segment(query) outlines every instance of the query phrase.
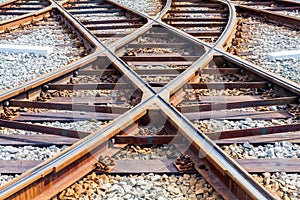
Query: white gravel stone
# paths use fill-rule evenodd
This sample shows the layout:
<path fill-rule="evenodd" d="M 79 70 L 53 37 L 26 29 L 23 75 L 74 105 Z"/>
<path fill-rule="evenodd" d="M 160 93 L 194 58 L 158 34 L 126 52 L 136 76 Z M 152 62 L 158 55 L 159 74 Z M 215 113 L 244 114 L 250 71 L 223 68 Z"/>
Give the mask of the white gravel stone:
<path fill-rule="evenodd" d="M 4 44 L 0 44 L 0 52 L 2 53 L 9 52 L 17 54 L 18 53 L 24 53 L 26 52 L 41 55 L 46 56 L 51 53 L 53 53 L 53 48 L 51 47 L 39 46 L 21 45 Z"/>
<path fill-rule="evenodd" d="M 44 148 L 39 147 L 27 146 L 22 147 L 4 146 L 0 146 L 0 160 L 45 160 L 55 155 L 60 152 L 68 146 L 64 146 L 61 148 L 57 147 L 53 145 L 49 147 L 42 147 Z"/>
<path fill-rule="evenodd" d="M 300 192 L 299 194 L 300 188 L 300 174 L 290 173 L 281 172 L 271 173 L 266 172 L 261 175 L 257 174 L 253 174 L 252 176 L 269 191 L 270 191 L 272 195 L 274 195 L 275 199 L 286 199 L 295 200 L 300 198 Z"/>
<path fill-rule="evenodd" d="M 151 16 L 153 16 L 160 12 L 160 11 L 163 7 L 163 5 L 161 1 L 159 0 L 113 0 L 116 2 L 129 7 L 135 10 L 142 12 Z"/>
<path fill-rule="evenodd" d="M 300 158 L 298 153 L 296 152 L 300 151 L 300 146 L 297 144 L 293 144 L 287 141 L 286 141 L 278 143 L 277 141 L 275 144 L 268 144 L 264 145 L 254 146 L 248 143 L 227 145 L 222 146 L 222 149 L 229 155 L 235 159 L 264 159 L 285 158 Z"/>
<path fill-rule="evenodd" d="M 139 127 L 139 132 L 136 134 L 141 136 L 146 135 L 155 135 L 153 134 L 160 135 L 166 135 L 166 131 L 165 131 L 164 127 L 156 127 L 150 124 L 151 125 L 143 126 L 139 126 L 138 129 Z"/>
<path fill-rule="evenodd" d="M 17 17 L 17 15 L 0 15 L 0 21 L 2 21 L 10 19 Z"/>
<path fill-rule="evenodd" d="M 290 59 L 286 59 L 276 60 L 272 61 L 267 58 L 267 54 L 272 52 L 283 51 L 300 50 L 300 31 L 291 30 L 285 27 L 279 26 L 275 26 L 252 19 L 251 18 L 250 22 L 258 22 L 251 25 L 246 25 L 245 29 L 249 29 L 252 30 L 247 33 L 251 34 L 247 40 L 248 45 L 247 49 L 253 52 L 253 55 L 243 57 L 257 65 L 277 74 L 278 74 L 299 84 L 300 82 L 300 59 L 294 58 Z"/>
<path fill-rule="evenodd" d="M 52 71 L 80 58 L 80 53 L 84 51 L 84 47 L 79 48 L 74 47 L 78 39 L 70 39 L 69 35 L 54 29 L 55 28 L 61 29 L 62 32 L 64 27 L 57 22 L 56 21 L 52 22 L 39 22 L 37 26 L 39 27 L 38 30 L 36 26 L 31 27 L 27 27 L 23 30 L 17 30 L 10 33 L 0 35 L 0 43 L 3 44 L 24 45 L 41 46 L 49 46 L 54 47 L 54 52 L 47 56 L 37 55 L 30 53 L 8 53 L 10 52 L 0 53 L 0 90 L 10 89 L 35 78 L 41 75 Z M 54 26 L 50 26 L 51 23 Z"/>
<path fill-rule="evenodd" d="M 20 175 L 6 175 L 0 174 L 0 186 L 4 185 L 5 184 L 10 181 L 19 176 Z"/>

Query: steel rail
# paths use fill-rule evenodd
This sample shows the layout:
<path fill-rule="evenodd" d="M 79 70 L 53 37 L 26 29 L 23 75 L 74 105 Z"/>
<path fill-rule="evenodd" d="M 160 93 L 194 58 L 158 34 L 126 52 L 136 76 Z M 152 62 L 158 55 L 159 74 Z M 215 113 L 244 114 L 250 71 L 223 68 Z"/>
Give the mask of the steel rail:
<path fill-rule="evenodd" d="M 117 41 L 111 45 L 109 47 L 112 52 L 115 52 L 117 48 L 126 44 L 130 42 L 139 36 L 140 36 L 152 28 L 152 25 L 158 22 L 159 21 L 161 21 L 161 17 L 167 13 L 171 6 L 171 1 L 169 0 L 166 1 L 166 5 L 164 7 L 161 12 L 160 12 L 153 18 L 150 16 L 146 14 L 132 9 L 124 5 L 122 5 L 112 0 L 106 0 L 118 6 L 119 6 L 123 7 L 138 15 L 145 17 L 148 21 L 148 23 L 142 27 L 141 26 L 141 30 L 137 30 L 135 31 L 131 34 L 123 38 L 122 39 L 122 40 Z"/>
<path fill-rule="evenodd" d="M 131 83 L 142 90 L 144 94 L 143 97 L 144 99 L 154 94 L 155 93 L 152 88 L 139 77 L 136 73 L 132 73 L 130 68 L 128 67 L 124 61 L 123 61 L 113 53 L 111 52 L 110 48 L 106 46 L 95 36 L 78 20 L 73 16 L 58 3 L 54 2 L 57 6 L 57 9 L 61 12 L 66 14 L 64 15 L 68 15 L 71 19 L 72 18 L 73 23 L 77 24 L 77 26 L 79 26 L 87 32 L 92 37 L 96 40 L 98 45 L 96 46 L 99 48 L 95 53 L 99 54 L 102 53 L 107 56 L 118 69 L 121 73 L 125 74 L 127 78 L 131 80 Z M 137 32 L 143 31 L 145 30 L 139 29 L 138 28 Z M 137 15 L 139 14 L 135 13 L 133 13 Z"/>
<path fill-rule="evenodd" d="M 183 82 L 185 83 L 192 78 L 195 72 L 195 71 L 199 70 L 199 66 L 205 66 L 212 58 L 213 57 L 208 57 L 209 52 L 212 52 L 213 47 L 214 48 L 218 46 L 216 45 L 221 43 L 223 42 L 219 39 L 225 37 L 229 37 L 227 33 L 224 37 L 221 36 L 214 46 L 212 46 L 202 41 L 197 39 L 190 35 L 184 32 L 166 24 L 162 22 L 161 21 L 160 17 L 158 21 L 157 17 L 153 19 L 149 16 L 143 14 L 143 16 L 147 17 L 147 19 L 151 21 L 151 24 L 156 23 L 169 30 L 181 38 L 187 39 L 197 45 L 202 45 L 208 48 L 210 48 L 210 51 L 203 55 L 197 61 L 178 77 L 171 82 L 172 83 L 179 83 Z M 165 100 L 169 98 L 169 93 L 175 92 L 176 91 L 171 91 L 169 90 L 170 84 L 166 85 L 168 86 L 165 86 L 160 93 L 161 94 L 159 95 L 164 95 Z M 116 57 L 114 53 L 111 53 L 112 49 L 115 50 L 121 47 L 125 43 L 121 42 L 117 42 L 109 47 L 109 50 L 113 57 Z M 138 36 L 141 34 L 137 32 L 127 37 L 125 41 L 128 43 L 129 42 L 133 40 Z M 123 61 L 119 61 L 123 63 L 126 68 L 131 72 L 129 73 L 135 74 L 135 76 L 139 77 L 139 76 L 135 71 L 128 67 L 127 66 Z M 225 31 L 232 29 L 229 24 L 236 23 L 234 19 L 231 22 L 233 23 L 228 23 L 225 29 Z M 167 9 L 164 9 L 162 14 L 157 15 L 161 17 L 167 12 Z M 172 1 L 168 0 L 166 5 L 167 5 L 169 9 Z M 229 18 L 235 18 L 235 15 L 231 15 Z M 142 14 L 141 12 L 135 11 L 138 14 Z M 164 91 L 167 90 L 164 94 L 161 92 Z M 155 93 L 152 89 L 150 86 L 151 91 Z M 126 7 L 129 9 L 131 8 Z M 183 84 L 179 85 L 182 86 Z M 117 59 L 119 59 L 118 56 Z M 205 61 L 202 60 L 205 59 Z M 125 7 L 127 6 L 122 6 Z M 185 76 L 184 78 L 182 77 Z"/>
<path fill-rule="evenodd" d="M 68 74 L 82 66 L 83 66 L 97 59 L 98 55 L 102 53 L 97 49 L 98 43 L 94 38 L 90 36 L 89 32 L 85 32 L 87 31 L 73 24 L 68 16 L 64 16 L 68 21 L 68 23 L 72 24 L 71 27 L 85 38 L 85 40 L 89 42 L 91 46 L 95 48 L 95 52 L 79 60 L 69 64 L 63 67 L 43 75 L 36 78 L 32 80 L 18 86 L 12 89 L 6 90 L 0 92 L 0 102 L 6 101 L 11 98 L 35 88 L 42 86 L 42 85 L 63 75 L 64 74 Z M 15 19 L 11 22 L 5 22 L 5 24 L 14 23 L 19 23 L 18 19 L 19 20 L 24 20 L 29 22 L 30 24 L 32 20 L 28 20 L 29 18 L 31 19 L 33 16 L 38 15 L 44 16 L 46 12 L 51 17 L 50 12 L 55 9 L 54 2 L 50 0 L 52 6 L 50 6 L 35 13 L 25 15 Z M 63 14 L 61 11 L 60 13 L 62 16 Z M 2 26 L 0 23 L 0 30 Z M 74 28 L 72 27 L 76 27 L 76 29 Z"/>
<path fill-rule="evenodd" d="M 168 98 L 178 90 L 178 89 L 183 87 L 194 75 L 197 71 L 204 68 L 212 59 L 214 54 L 214 50 L 218 48 L 228 41 L 229 38 L 233 32 L 233 29 L 235 29 L 237 23 L 235 10 L 233 6 L 230 2 L 226 1 L 229 8 L 229 20 L 223 32 L 216 42 L 212 47 L 210 47 L 212 48 L 201 57 L 205 59 L 199 59 L 191 66 L 176 78 L 173 80 L 168 84 L 159 92 L 160 96 L 165 96 L 163 97 Z M 172 26 L 166 25 L 169 29 L 174 29 Z M 189 35 L 181 31 L 183 35 Z"/>
<path fill-rule="evenodd" d="M 99 49 L 101 42 L 92 34 L 78 21 L 71 15 L 66 15 L 66 11 L 60 7 L 54 5 L 63 4 L 69 1 L 65 1 L 60 3 L 50 0 L 48 1 L 52 3 L 50 7 L 44 8 L 47 10 L 55 8 L 59 10 L 61 14 L 64 14 L 73 25 L 77 28 L 79 28 L 81 33 L 90 40 L 93 44 L 97 48 L 93 54 L 81 59 L 75 63 L 49 73 L 49 74 L 37 78 L 24 84 L 17 87 L 11 90 L 5 91 L 0 97 L 0 102 L 22 93 L 30 90 L 31 89 L 44 84 L 50 80 L 63 74 L 77 69 L 84 64 L 81 63 L 86 64 L 90 60 L 95 59 L 96 56 L 103 53 L 109 49 L 104 45 L 101 46 L 105 48 Z M 155 18 L 151 23 L 147 24 L 135 32 L 131 35 L 127 37 L 127 42 L 135 38 L 150 29 L 152 24 L 157 22 Z M 120 67 L 119 69 L 125 74 L 134 74 L 134 76 L 128 75 L 132 78 L 132 83 L 136 83 L 140 82 L 139 86 L 143 85 L 142 80 L 135 80 L 140 77 L 130 68 L 128 68 L 126 64 L 121 61 L 121 65 L 125 66 L 129 70 L 123 71 L 124 68 Z M 170 1 L 168 1 L 165 8 L 163 9 L 161 14 L 158 14 L 156 18 L 160 17 L 165 13 L 166 13 L 171 4 Z M 125 7 L 129 11 L 147 18 L 150 19 L 150 17 L 141 13 Z M 29 16 L 23 16 L 19 18 L 25 19 Z M 189 35 L 188 35 L 190 39 L 195 39 Z M 34 13 L 28 15 L 31 16 L 36 14 Z M 112 59 L 118 58 L 113 56 Z M 146 88 L 151 89 L 151 87 L 149 86 Z M 78 26 L 73 24 L 81 24 Z M 117 4 L 115 5 L 122 6 Z M 115 46 L 119 44 L 117 43 Z M 39 12 L 43 13 L 42 11 Z"/>
<path fill-rule="evenodd" d="M 159 94 L 167 100 L 171 94 L 175 93 L 177 89 L 182 87 L 186 83 L 194 76 L 195 72 L 199 70 L 200 66 L 205 66 L 209 63 L 212 58 L 214 48 L 218 48 L 221 46 L 226 45 L 232 36 L 233 33 L 236 26 L 236 17 L 235 10 L 233 6 L 230 2 L 221 0 L 229 6 L 230 13 L 229 14 L 229 20 L 222 34 L 218 39 L 214 45 L 212 46 L 184 32 L 164 23 L 159 20 L 151 18 L 150 16 L 144 15 L 146 17 L 153 22 L 154 22 L 169 30 L 175 34 L 182 38 L 188 39 L 198 45 L 202 45 L 211 49 L 203 55 L 191 66 L 181 74 L 162 89 Z M 123 43 L 119 42 L 114 44 L 110 47 L 115 49 L 120 48 Z M 137 35 L 133 35 L 133 37 L 130 35 L 126 41 L 129 42 L 135 39 Z M 133 69 L 129 69 L 131 73 L 135 73 Z M 163 12 L 166 13 L 166 11 Z"/>
<path fill-rule="evenodd" d="M 257 184 L 249 174 L 237 163 L 231 158 L 222 151 L 211 139 L 201 132 L 184 116 L 180 113 L 166 101 L 158 95 L 156 95 L 158 99 L 157 106 L 172 120 L 180 127 L 179 129 L 184 133 L 187 138 L 198 146 L 202 150 L 201 154 L 205 155 L 205 158 L 209 159 L 223 171 L 223 176 L 228 176 L 238 184 L 249 195 L 254 199 L 260 199 L 258 200 L 269 199 L 273 199 L 270 193 L 265 190 L 261 185 Z M 237 192 L 236 195 L 241 195 L 242 192 Z M 242 199 L 247 199 L 244 195 Z"/>
<path fill-rule="evenodd" d="M 236 64 L 249 71 L 261 76 L 265 79 L 269 81 L 273 84 L 276 84 L 283 88 L 289 90 L 287 91 L 291 91 L 298 96 L 300 95 L 300 84 L 295 84 L 295 82 L 289 80 L 283 77 L 281 77 L 276 74 L 272 72 L 267 71 L 267 70 L 255 65 L 255 64 L 250 63 L 249 61 L 243 60 L 236 56 L 224 51 L 219 49 L 215 49 L 215 51 L 221 55 L 223 55 L 223 58 Z"/>
<path fill-rule="evenodd" d="M 51 0 L 48 1 L 52 3 L 50 4 L 52 5 L 37 12 L 22 16 L 11 20 L 11 21 L 20 23 L 18 20 L 25 20 L 31 23 L 31 21 L 27 19 L 32 17 L 38 14 L 35 13 L 41 13 L 38 15 L 44 15 L 44 13 L 52 11 L 53 9 L 57 9 L 73 26 L 71 27 L 76 27 L 77 31 L 83 35 L 95 48 L 95 52 L 83 58 L 82 58 L 74 63 L 72 63 L 54 71 L 41 76 L 34 79 L 16 87 L 15 88 L 3 91 L 0 94 L 0 102 L 4 102 L 11 98 L 37 87 L 42 86 L 48 82 L 57 78 L 65 74 L 71 73 L 73 71 L 87 64 L 96 60 L 98 56 L 104 54 L 106 50 L 103 46 L 99 45 L 100 41 L 72 16 L 67 14 L 61 7 L 57 7 L 58 3 Z M 135 80 L 136 77 L 132 77 L 128 71 L 122 71 L 122 67 L 118 68 L 125 74 L 129 74 L 128 78 L 132 80 L 131 83 L 135 84 L 138 83 L 137 87 L 142 86 L 141 88 L 143 88 L 141 80 Z M 4 23 L 9 23 L 8 21 Z M 0 28 L 2 27 L 0 23 Z"/>
<path fill-rule="evenodd" d="M 3 188 L 0 192 L 0 197 L 4 199 L 12 195 L 17 191 L 25 187 L 29 184 L 37 180 L 41 177 L 44 177 L 55 169 L 57 170 L 57 163 L 61 164 L 62 163 L 66 164 L 59 159 L 66 159 L 64 158 L 72 159 L 76 155 L 78 155 L 77 151 L 84 151 L 86 146 L 85 144 L 85 140 L 88 140 L 89 137 L 92 137 L 89 141 L 94 142 L 98 140 L 90 135 L 78 143 L 78 146 L 75 144 L 71 150 L 54 157 L 57 159 L 53 159 L 54 164 L 49 160 L 32 170 L 24 174 L 7 186 Z M 148 99 L 141 105 L 136 107 L 119 117 L 112 125 L 108 126 L 109 127 L 103 130 L 107 133 L 112 133 L 111 129 L 115 129 L 115 134 L 122 129 L 119 128 L 124 126 L 128 125 L 133 122 L 127 120 L 132 116 L 137 116 L 146 111 L 140 108 L 140 107 L 144 108 L 147 101 L 152 99 Z M 101 53 L 103 53 L 107 50 L 106 46 L 101 43 L 96 37 L 89 33 L 89 31 L 72 16 L 71 17 L 73 22 L 75 21 L 78 25 L 79 23 L 84 30 L 96 40 L 101 44 Z M 115 55 L 109 56 L 119 61 L 118 64 L 121 64 L 120 70 L 124 73 L 128 72 L 128 68 L 124 70 L 122 66 L 126 65 L 124 62 L 119 60 Z M 132 77 L 136 84 L 137 83 L 144 83 L 137 75 Z M 67 13 L 61 6 L 54 2 L 57 6 L 58 10 L 62 13 Z M 106 142 L 106 137 L 103 138 L 104 135 L 94 134 L 94 136 L 102 138 L 102 143 Z M 150 86 L 146 85 L 146 88 L 150 90 L 150 93 L 154 94 L 154 92 Z M 95 55 L 101 54 L 99 50 L 95 52 Z M 112 55 L 111 51 L 109 55 Z"/>
<path fill-rule="evenodd" d="M 18 28 L 21 25 L 19 24 L 26 25 L 31 24 L 33 20 L 34 21 L 37 21 L 49 16 L 50 16 L 50 13 L 49 13 L 52 9 L 51 5 L 47 7 L 43 8 L 35 12 L 30 12 L 26 14 L 13 18 L 6 20 L 0 22 L 0 33 L 2 33 L 6 31 L 10 31 L 10 30 Z"/>
<path fill-rule="evenodd" d="M 57 169 L 56 163 L 61 163 L 58 158 L 54 160 L 55 164 L 50 166 L 47 166 L 47 164 L 42 164 L 38 167 L 27 173 L 26 173 L 19 178 L 14 181 L 6 187 L 1 190 L 3 191 L 0 191 L 0 195 L 3 199 L 13 194 L 17 190 L 22 188 L 28 184 L 29 184 L 35 180 L 39 179 L 42 175 L 43 178 L 47 174 L 52 172 L 54 168 Z M 100 132 L 110 133 L 112 128 L 113 129 L 120 130 L 119 126 L 124 128 L 125 124 L 120 124 L 123 118 L 123 122 L 127 124 L 131 122 L 128 121 L 128 117 L 133 115 L 134 113 L 139 111 L 140 112 L 136 114 L 133 116 L 137 116 L 142 113 L 142 109 L 140 107 L 144 108 L 146 104 L 146 102 L 150 100 L 148 99 L 141 105 L 136 107 L 132 110 L 128 111 L 128 113 L 123 115 L 107 128 Z M 76 146 L 70 150 L 72 152 L 80 150 L 83 151 L 82 148 L 83 149 L 85 142 L 81 141 L 78 148 L 76 150 Z M 69 150 L 67 152 L 62 154 L 63 158 L 67 157 L 71 159 Z M 125 63 L 121 61 L 113 54 L 112 57 L 119 61 L 119 63 L 126 66 L 127 67 Z M 101 136 L 102 139 L 105 134 L 93 134 L 98 137 Z M 148 86 L 148 87 L 153 95 L 155 93 L 154 92 L 150 86 Z M 96 141 L 95 138 L 92 138 L 91 141 Z M 90 137 L 92 137 L 92 135 L 88 136 L 86 140 Z M 139 82 L 143 82 L 142 80 L 138 79 Z M 105 140 L 102 142 L 105 142 L 107 138 L 104 138 Z M 48 163 L 51 161 L 47 161 L 44 163 Z M 104 45 L 101 46 L 105 49 Z M 57 157 L 59 158 L 59 154 Z M 119 124 L 116 126 L 114 125 Z M 57 8 L 60 9 L 62 8 Z M 76 21 L 74 18 L 73 19 Z"/>
<path fill-rule="evenodd" d="M 84 139 L 81 144 L 77 143 L 73 148 L 59 155 L 54 159 L 47 161 L 39 167 L 31 171 L 26 173 L 11 184 L 7 186 L 8 190 L 0 191 L 0 197 L 7 197 L 13 193 L 14 189 L 19 188 L 17 189 L 23 188 L 26 184 L 28 185 L 30 181 L 39 179 L 48 175 L 55 170 L 58 171 L 64 167 L 68 163 L 72 162 L 73 156 L 86 153 L 85 149 L 82 147 L 89 147 L 89 149 L 95 148 L 100 144 L 104 143 L 112 136 L 121 130 L 120 127 L 128 126 L 132 121 L 127 120 L 130 118 L 134 121 L 144 114 L 148 107 L 154 104 L 158 105 L 162 110 L 169 117 L 177 123 L 177 125 L 185 125 L 186 127 L 182 130 L 186 135 L 186 136 L 192 140 L 206 153 L 212 152 L 214 154 L 208 154 L 213 161 L 217 161 L 220 168 L 243 188 L 252 198 L 263 199 L 271 198 L 267 192 L 260 186 L 255 183 L 251 183 L 251 179 L 248 174 L 229 158 L 209 139 L 205 136 L 174 108 L 162 97 L 167 93 L 170 94 L 164 90 L 157 94 L 153 90 L 148 84 L 144 83 L 151 94 L 149 98 L 120 117 L 106 128 L 99 132 L 91 135 Z M 106 49 L 109 58 L 118 62 L 123 71 L 128 71 L 129 67 L 108 49 Z M 213 55 L 212 53 L 221 41 L 220 37 L 217 42 L 204 56 L 208 57 L 211 59 Z M 207 59 L 203 61 L 198 64 L 206 64 Z M 100 41 L 99 43 L 106 48 Z M 16 188 L 12 186 L 15 184 Z M 66 161 L 65 163 L 60 161 Z"/>
<path fill-rule="evenodd" d="M 5 199 L 28 186 L 35 181 L 41 179 L 46 179 L 54 175 L 53 172 L 56 173 L 63 169 L 64 167 L 73 162 L 75 158 L 79 155 L 83 156 L 87 154 L 102 144 L 104 144 L 110 138 L 122 130 L 122 128 L 126 127 L 145 114 L 147 107 L 151 106 L 153 101 L 155 100 L 155 96 L 153 96 L 146 100 L 141 104 L 135 107 L 129 111 L 120 116 L 113 122 L 108 126 L 99 132 L 96 132 L 91 134 L 74 144 L 71 149 L 68 150 L 59 154 L 53 158 L 45 161 L 38 166 L 12 181 L 10 184 L 0 188 L 0 199 Z M 47 197 L 43 195 L 42 198 L 51 198 L 52 196 Z M 41 197 L 37 196 L 34 198 L 38 199 Z M 35 195 L 41 195 L 36 193 Z"/>

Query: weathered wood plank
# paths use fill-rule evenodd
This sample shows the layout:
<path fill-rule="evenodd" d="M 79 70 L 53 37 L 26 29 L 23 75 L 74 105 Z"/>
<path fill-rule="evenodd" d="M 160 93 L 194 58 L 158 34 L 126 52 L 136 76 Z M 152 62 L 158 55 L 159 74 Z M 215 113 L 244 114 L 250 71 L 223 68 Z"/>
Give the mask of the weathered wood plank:
<path fill-rule="evenodd" d="M 17 129 L 42 133 L 54 135 L 64 136 L 68 137 L 77 138 L 81 138 L 85 137 L 90 134 L 89 133 L 81 131 L 78 131 L 60 128 L 47 126 L 43 125 L 36 124 L 32 124 L 14 121 L 12 121 L 0 119 L 0 127 L 3 127 Z"/>
<path fill-rule="evenodd" d="M 248 95 L 243 95 L 241 96 L 201 96 L 200 99 L 201 97 L 200 101 L 195 98 L 197 97 L 194 96 L 190 98 L 189 99 L 188 101 L 184 101 L 184 103 L 192 103 L 190 104 L 197 103 L 206 103 L 223 102 L 231 102 L 248 101 L 261 99 L 261 96 L 259 95 L 252 95 L 254 96 Z"/>
<path fill-rule="evenodd" d="M 54 98 L 50 101 L 59 103 L 57 102 L 63 103 L 61 102 L 68 103 L 85 104 L 99 104 L 116 103 L 123 103 L 128 100 L 126 100 L 123 96 L 120 100 L 115 100 L 111 97 L 107 96 L 108 97 L 83 97 L 85 98 L 79 97 L 52 97 Z"/>
<path fill-rule="evenodd" d="M 29 160 L 0 160 L 0 173 L 3 174 L 19 174 L 23 173 L 32 168 L 35 167 L 41 163 L 43 161 Z"/>
<path fill-rule="evenodd" d="M 219 132 L 207 133 L 207 137 L 208 136 L 213 139 L 222 139 L 237 138 L 241 137 L 265 135 L 278 133 L 289 132 L 295 132 L 300 131 L 300 124 L 298 123 L 294 124 L 281 125 L 265 127 L 254 128 L 235 130 L 231 130 L 223 131 Z"/>
<path fill-rule="evenodd" d="M 237 159 L 236 161 L 247 171 L 253 173 L 273 172 L 299 172 L 300 170 L 300 159 L 287 158 L 285 159 Z"/>
<path fill-rule="evenodd" d="M 40 113 L 19 113 L 21 114 L 17 117 L 13 119 L 16 121 L 31 122 L 52 122 L 56 121 L 65 122 L 69 122 L 87 120 L 93 120 L 93 119 L 101 121 L 106 121 L 113 120 L 119 116 L 119 114 L 106 113 L 86 112 L 61 112 L 57 113 L 53 112 L 42 112 Z"/>
<path fill-rule="evenodd" d="M 247 101 L 227 102 L 228 103 L 221 102 L 213 104 L 204 104 L 196 105 L 182 106 L 177 108 L 180 112 L 184 113 L 204 111 L 216 111 L 228 109 L 247 108 L 252 107 L 265 106 L 280 105 L 298 103 L 298 97 L 294 96 L 290 97 L 283 97 L 268 99 L 262 99 Z"/>
<path fill-rule="evenodd" d="M 59 103 L 45 102 L 35 101 L 15 100 L 11 100 L 10 103 L 11 106 L 21 107 L 34 108 L 41 108 L 59 110 L 66 110 L 73 111 L 88 112 L 111 113 L 115 113 L 120 114 L 125 112 L 129 110 L 131 108 L 127 108 L 115 106 L 109 106 L 103 105 L 105 106 L 96 105 L 92 106 L 88 105 L 77 104 L 69 103 Z"/>
<path fill-rule="evenodd" d="M 254 137 L 248 136 L 250 137 L 244 137 L 238 138 L 226 139 L 214 140 L 215 143 L 219 145 L 224 145 L 236 143 L 241 143 L 248 142 L 252 144 L 258 144 L 273 143 L 277 142 L 288 141 L 294 143 L 300 143 L 300 132 L 290 132 L 288 133 L 279 133 L 268 135 L 259 135 Z"/>
<path fill-rule="evenodd" d="M 206 112 L 202 112 L 182 113 L 190 120 L 207 120 L 211 119 L 222 120 L 226 119 L 229 120 L 243 120 L 248 117 L 253 119 L 254 120 L 261 120 L 282 119 L 287 119 L 292 117 L 291 115 L 286 112 L 265 111 L 258 112 L 250 111 L 210 111 Z"/>
<path fill-rule="evenodd" d="M 22 146 L 29 145 L 35 146 L 64 145 L 71 145 L 78 141 L 80 139 L 75 138 L 71 138 L 62 136 L 46 135 L 2 135 L 4 134 L 0 135 L 0 145 Z"/>
<path fill-rule="evenodd" d="M 113 169 L 111 173 L 120 173 L 124 174 L 141 173 L 177 173 L 178 171 L 174 165 L 173 164 L 174 160 L 169 159 L 171 160 L 117 160 L 117 166 Z M 0 173 L 3 174 L 18 174 L 23 173 L 41 163 L 43 161 L 39 161 L 17 160 L 10 160 L 6 161 L 1 159 L 0 164 Z"/>

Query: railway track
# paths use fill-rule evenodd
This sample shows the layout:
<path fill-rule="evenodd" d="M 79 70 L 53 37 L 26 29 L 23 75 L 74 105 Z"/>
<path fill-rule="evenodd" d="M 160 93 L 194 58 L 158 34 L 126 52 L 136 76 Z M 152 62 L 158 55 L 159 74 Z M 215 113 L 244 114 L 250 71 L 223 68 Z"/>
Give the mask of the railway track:
<path fill-rule="evenodd" d="M 136 15 L 128 10 L 119 7 L 114 4 L 107 2 L 99 3 L 92 1 L 75 1 L 71 2 L 68 2 L 63 6 L 75 17 L 94 35 L 101 41 L 106 42 L 106 43 L 115 41 L 125 36 L 130 34 L 137 29 L 144 25 L 146 21 L 146 19 L 140 16 Z"/>
<path fill-rule="evenodd" d="M 1 9 L 0 13 L 0 17 L 1 21 L 8 20 L 12 18 L 16 17 L 30 13 L 36 12 L 36 11 L 44 8 L 50 5 L 50 2 L 48 1 L 8 1 L 0 4 L 0 9 Z"/>
<path fill-rule="evenodd" d="M 27 12 L 0 23 L 2 35 L 26 34 L 27 29 L 35 28 L 36 24 L 58 21 L 61 26 L 57 29 L 68 34 L 71 39 L 76 40 L 72 45 L 80 50 L 77 58 L 52 71 L 0 92 L 0 101 L 3 106 L 0 123 L 3 128 L 0 143 L 5 152 L 2 156 L 0 174 L 13 176 L 20 175 L 0 188 L 0 199 L 40 199 L 99 198 L 159 198 L 154 195 L 184 199 L 200 198 L 223 199 L 254 199 L 297 198 L 297 183 L 289 184 L 286 172 L 297 178 L 299 171 L 299 155 L 292 150 L 298 151 L 299 117 L 299 86 L 293 82 L 278 76 L 225 51 L 236 41 L 235 35 L 240 32 L 235 10 L 272 22 L 275 15 L 281 24 L 296 29 L 300 19 L 295 18 L 291 21 L 279 14 L 264 14 L 252 7 L 221 1 L 197 1 L 178 0 L 164 2 L 164 7 L 160 13 L 153 17 L 132 9 L 110 1 L 77 1 L 49 2 L 48 6 L 34 13 Z M 277 1 L 280 8 L 289 5 L 287 1 Z M 31 2 L 21 2 L 32 9 L 37 6 Z M 28 156 L 21 155 L 22 151 L 27 151 Z M 0 5 L 18 3 L 14 1 Z"/>
<path fill-rule="evenodd" d="M 243 6 L 247 6 L 264 10 L 265 11 L 276 13 L 283 15 L 294 17 L 298 17 L 299 19 L 299 15 L 297 10 L 299 10 L 299 3 L 290 1 L 264 1 L 266 2 L 260 1 L 236 1 L 235 3 L 239 4 Z"/>
<path fill-rule="evenodd" d="M 270 21 L 262 15 L 255 17 L 255 16 L 241 10 L 242 11 L 238 11 L 239 15 L 239 23 L 236 34 L 231 47 L 229 47 L 228 52 L 232 53 L 266 69 L 281 75 L 281 76 L 299 83 L 297 76 L 293 76 L 293 74 L 298 74 L 298 68 L 289 68 L 289 66 L 298 66 L 299 64 L 297 59 L 273 58 L 271 52 L 289 51 L 290 50 L 298 49 L 298 36 L 299 30 L 296 28 L 292 28 L 296 22 L 297 18 L 295 17 L 290 20 L 287 17 L 284 23 L 285 16 L 279 13 L 268 11 L 268 13 L 272 15 L 274 20 L 277 16 L 279 18 L 275 24 Z M 284 2 L 278 2 L 273 6 L 279 6 Z M 297 3 L 293 3 L 289 6 L 300 6 Z M 246 9 L 253 9 L 252 7 L 246 6 Z M 259 9 L 265 12 L 264 7 Z M 279 25 L 285 23 L 286 26 Z"/>
<path fill-rule="evenodd" d="M 211 43 L 215 42 L 221 34 L 226 26 L 228 21 L 229 11 L 227 5 L 220 2 L 203 2 L 191 1 L 193 2 L 185 1 L 172 1 L 171 7 L 162 19 L 166 23 L 174 27 L 184 31 L 189 34 L 197 38 L 205 41 Z"/>

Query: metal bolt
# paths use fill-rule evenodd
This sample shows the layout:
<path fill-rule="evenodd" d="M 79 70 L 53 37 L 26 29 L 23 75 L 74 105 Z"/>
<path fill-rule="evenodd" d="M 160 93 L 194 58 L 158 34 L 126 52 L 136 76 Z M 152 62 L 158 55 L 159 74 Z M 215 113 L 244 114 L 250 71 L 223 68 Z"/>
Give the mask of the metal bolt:
<path fill-rule="evenodd" d="M 73 76 L 76 77 L 78 76 L 78 70 L 77 70 L 73 72 Z"/>
<path fill-rule="evenodd" d="M 48 85 L 44 85 L 42 88 L 43 91 L 46 92 L 49 90 L 49 86 Z"/>
<path fill-rule="evenodd" d="M 4 107 L 8 107 L 9 105 L 9 101 L 6 101 L 3 103 Z"/>

